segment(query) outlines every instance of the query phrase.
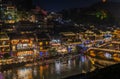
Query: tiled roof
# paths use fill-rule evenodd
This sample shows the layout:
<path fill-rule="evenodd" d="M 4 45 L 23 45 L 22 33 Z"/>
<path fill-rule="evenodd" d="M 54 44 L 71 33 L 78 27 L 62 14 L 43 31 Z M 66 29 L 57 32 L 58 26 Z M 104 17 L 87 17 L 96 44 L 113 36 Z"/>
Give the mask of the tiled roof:
<path fill-rule="evenodd" d="M 32 33 L 25 34 L 17 33 L 12 33 L 8 34 L 11 40 L 12 39 L 24 39 L 35 38 L 34 34 Z"/>

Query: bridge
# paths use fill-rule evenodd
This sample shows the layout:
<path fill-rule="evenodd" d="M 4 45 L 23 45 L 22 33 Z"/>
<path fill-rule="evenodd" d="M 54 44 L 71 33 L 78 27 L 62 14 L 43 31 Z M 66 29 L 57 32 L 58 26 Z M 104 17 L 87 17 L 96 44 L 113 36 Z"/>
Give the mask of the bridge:
<path fill-rule="evenodd" d="M 110 41 L 112 42 L 107 42 L 103 44 L 96 47 L 90 47 L 87 51 L 87 52 L 91 50 L 93 50 L 103 51 L 115 53 L 120 53 L 120 50 L 111 49 L 107 49 L 103 47 L 110 44 L 120 44 L 120 42 L 118 41 Z M 102 48 L 101 49 L 101 47 L 102 47 Z"/>
<path fill-rule="evenodd" d="M 108 49 L 100 48 L 96 48 L 92 47 L 94 48 L 89 48 L 87 51 L 93 50 L 104 51 L 112 53 L 119 53 L 120 55 L 120 50 L 116 50 Z"/>

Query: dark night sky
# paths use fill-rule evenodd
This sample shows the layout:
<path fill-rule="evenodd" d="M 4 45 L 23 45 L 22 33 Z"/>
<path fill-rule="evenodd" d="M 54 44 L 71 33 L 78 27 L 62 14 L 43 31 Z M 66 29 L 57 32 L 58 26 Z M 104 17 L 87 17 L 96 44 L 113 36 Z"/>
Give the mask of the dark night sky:
<path fill-rule="evenodd" d="M 49 11 L 58 11 L 64 9 L 71 8 L 75 8 L 79 7 L 77 8 L 82 7 L 86 7 L 98 2 L 102 1 L 100 0 L 33 0 L 34 4 L 35 4 L 41 7 L 42 8 L 43 8 Z M 120 2 L 120 0 L 106 0 L 108 1 L 112 1 L 116 2 L 116 1 Z"/>

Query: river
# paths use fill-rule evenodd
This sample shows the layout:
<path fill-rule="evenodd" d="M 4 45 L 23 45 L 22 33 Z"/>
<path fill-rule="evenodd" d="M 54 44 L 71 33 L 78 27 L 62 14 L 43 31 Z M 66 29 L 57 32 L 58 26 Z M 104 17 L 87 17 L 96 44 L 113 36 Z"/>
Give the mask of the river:
<path fill-rule="evenodd" d="M 57 62 L 55 59 L 54 63 L 50 64 L 43 65 L 39 65 L 25 66 L 17 68 L 7 70 L 7 71 L 0 72 L 0 79 L 59 79 L 69 76 L 78 74 L 83 73 L 89 72 L 95 69 L 95 68 L 88 57 L 84 55 L 79 55 L 79 56 L 72 58 L 74 57 L 69 58 L 68 60 L 64 60 L 64 58 L 61 60 L 57 59 Z"/>

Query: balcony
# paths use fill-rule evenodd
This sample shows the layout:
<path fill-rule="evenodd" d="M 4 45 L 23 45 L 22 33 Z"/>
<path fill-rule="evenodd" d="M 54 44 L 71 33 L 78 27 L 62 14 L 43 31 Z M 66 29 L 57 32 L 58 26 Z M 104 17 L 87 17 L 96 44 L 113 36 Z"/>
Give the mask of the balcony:
<path fill-rule="evenodd" d="M 0 45 L 0 47 L 9 47 L 11 45 Z"/>

